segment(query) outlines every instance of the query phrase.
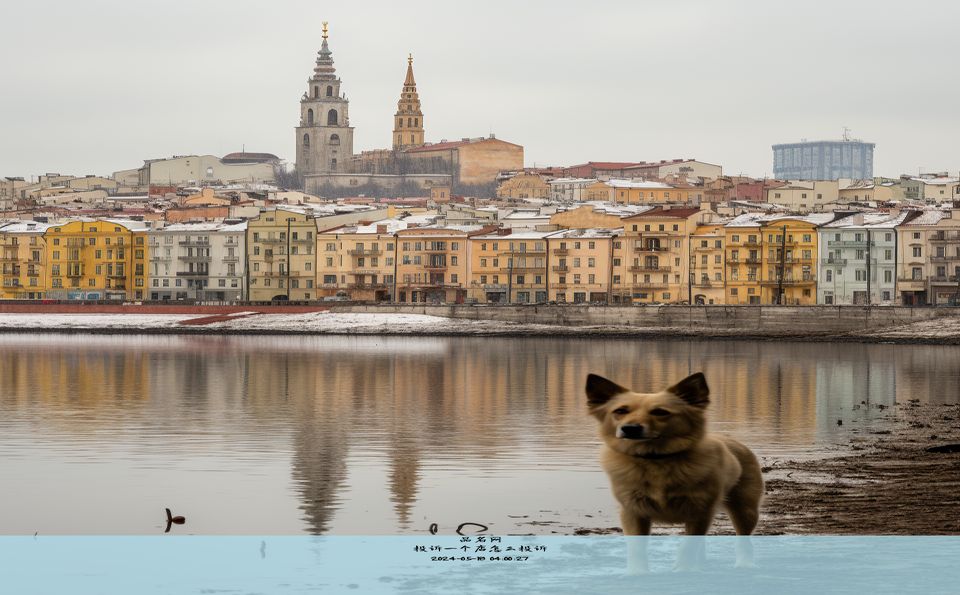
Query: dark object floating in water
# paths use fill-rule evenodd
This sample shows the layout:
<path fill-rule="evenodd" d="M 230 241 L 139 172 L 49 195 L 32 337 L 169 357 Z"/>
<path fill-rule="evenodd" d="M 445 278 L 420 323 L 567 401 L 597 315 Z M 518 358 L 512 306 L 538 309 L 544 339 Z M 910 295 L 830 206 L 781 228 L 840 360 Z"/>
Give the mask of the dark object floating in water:
<path fill-rule="evenodd" d="M 841 426 L 843 422 L 842 423 L 842 419 L 838 419 L 837 421 L 837 425 L 840 426 Z"/>
<path fill-rule="evenodd" d="M 934 446 L 926 448 L 926 452 L 937 453 L 956 453 L 960 452 L 960 444 L 948 444 L 944 445 Z"/>
<path fill-rule="evenodd" d="M 165 508 L 167 518 L 166 521 L 166 528 L 164 532 L 167 533 L 170 531 L 172 524 L 185 524 L 185 516 L 173 516 L 169 508 Z"/>

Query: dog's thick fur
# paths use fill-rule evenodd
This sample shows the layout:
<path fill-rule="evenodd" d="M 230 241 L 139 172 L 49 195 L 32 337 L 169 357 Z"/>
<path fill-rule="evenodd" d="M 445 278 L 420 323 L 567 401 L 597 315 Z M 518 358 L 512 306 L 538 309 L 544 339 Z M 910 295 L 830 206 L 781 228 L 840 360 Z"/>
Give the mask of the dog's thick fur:
<path fill-rule="evenodd" d="M 614 495 L 620 504 L 622 527 L 625 535 L 650 535 L 652 521 L 684 524 L 687 535 L 706 535 L 719 505 L 725 508 L 738 535 L 751 535 L 758 521 L 759 505 L 764 490 L 760 466 L 754 454 L 745 446 L 735 440 L 706 432 L 705 409 L 709 402 L 709 391 L 703 373 L 696 373 L 662 392 L 649 394 L 635 393 L 593 373 L 587 377 L 586 391 L 590 413 L 599 420 L 603 443 L 602 464 L 610 479 Z"/>

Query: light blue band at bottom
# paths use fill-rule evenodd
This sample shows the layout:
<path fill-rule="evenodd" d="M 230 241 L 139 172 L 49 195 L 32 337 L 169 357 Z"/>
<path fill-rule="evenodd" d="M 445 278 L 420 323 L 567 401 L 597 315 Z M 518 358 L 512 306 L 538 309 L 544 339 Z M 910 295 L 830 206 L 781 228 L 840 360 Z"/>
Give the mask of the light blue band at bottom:
<path fill-rule="evenodd" d="M 960 537 L 720 537 L 698 538 L 668 537 L 632 538 L 600 536 L 575 537 L 471 536 L 467 537 L 343 536 L 305 537 L 267 536 L 106 537 L 0 536 L 0 592 L 14 594 L 120 594 L 377 593 L 658 593 L 708 593 L 909 593 L 938 594 L 957 593 L 960 582 Z"/>

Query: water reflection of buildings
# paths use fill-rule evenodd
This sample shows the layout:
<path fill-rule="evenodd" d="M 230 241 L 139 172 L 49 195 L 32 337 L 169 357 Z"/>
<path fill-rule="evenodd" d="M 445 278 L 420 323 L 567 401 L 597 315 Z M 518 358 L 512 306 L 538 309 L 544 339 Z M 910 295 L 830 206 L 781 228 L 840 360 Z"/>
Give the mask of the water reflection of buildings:
<path fill-rule="evenodd" d="M 0 412 L 41 409 L 43 429 L 79 434 L 102 428 L 149 433 L 174 442 L 195 432 L 230 436 L 230 447 L 245 443 L 250 450 L 289 447 L 292 482 L 308 532 L 329 533 L 340 510 L 346 517 L 364 514 L 356 500 L 373 501 L 351 482 L 354 461 L 363 460 L 380 478 L 377 496 L 385 496 L 394 531 L 410 531 L 427 471 L 510 466 L 521 490 L 524 470 L 551 465 L 595 467 L 595 426 L 585 411 L 583 385 L 586 373 L 598 373 L 640 391 L 656 391 L 699 369 L 705 372 L 713 392 L 711 419 L 722 431 L 753 432 L 754 439 L 806 444 L 834 437 L 836 418 L 854 414 L 856 404 L 888 405 L 914 398 L 933 402 L 960 403 L 960 348 L 734 342 L 622 341 L 519 339 L 196 337 L 185 338 L 47 337 L 7 336 L 0 339 Z M 860 407 L 857 423 L 869 423 L 880 409 Z M 221 442 L 184 447 L 216 449 Z"/>

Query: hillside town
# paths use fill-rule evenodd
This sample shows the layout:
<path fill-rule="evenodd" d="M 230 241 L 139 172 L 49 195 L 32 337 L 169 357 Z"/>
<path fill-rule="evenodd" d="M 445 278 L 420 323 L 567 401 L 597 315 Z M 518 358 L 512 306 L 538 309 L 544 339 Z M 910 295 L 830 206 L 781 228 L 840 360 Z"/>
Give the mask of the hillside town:
<path fill-rule="evenodd" d="M 241 151 L 222 156 L 186 155 L 144 160 L 143 165 L 106 176 L 47 174 L 0 178 L 0 298 L 15 300 L 74 300 L 264 302 L 348 301 L 414 303 L 542 304 L 547 303 L 754 305 L 956 305 L 960 299 L 960 178 L 946 172 L 886 177 L 873 175 L 874 144 L 850 139 L 773 145 L 773 178 L 723 174 L 723 166 L 693 158 L 622 162 L 594 161 L 565 166 L 525 167 L 524 146 L 490 135 L 429 142 L 410 54 L 392 125 L 392 147 L 354 152 L 354 133 L 324 24 L 321 47 L 300 102 L 293 167 L 272 153 Z"/>

